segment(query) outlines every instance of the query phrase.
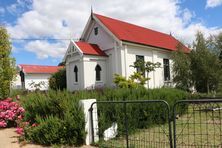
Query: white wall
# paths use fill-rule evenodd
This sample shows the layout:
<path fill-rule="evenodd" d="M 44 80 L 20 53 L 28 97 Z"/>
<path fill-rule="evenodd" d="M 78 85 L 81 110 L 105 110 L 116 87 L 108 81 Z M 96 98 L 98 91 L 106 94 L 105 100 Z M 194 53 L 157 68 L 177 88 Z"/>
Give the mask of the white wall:
<path fill-rule="evenodd" d="M 68 58 L 66 62 L 66 68 L 67 84 L 67 89 L 70 91 L 84 89 L 84 79 L 83 74 L 84 76 L 84 70 L 83 66 L 82 57 L 80 55 L 76 54 L 77 55 L 73 55 L 73 56 Z M 74 67 L 77 66 L 78 70 L 78 82 L 75 82 L 75 78 Z"/>
<path fill-rule="evenodd" d="M 85 55 L 83 59 L 84 59 L 84 63 L 83 61 L 84 67 L 84 78 L 85 76 L 84 83 L 84 87 L 87 89 L 91 89 L 97 87 L 103 87 L 107 85 L 107 59 L 106 57 L 90 56 Z M 101 81 L 96 81 L 96 73 L 95 68 L 97 64 L 100 65 L 101 69 Z"/>
<path fill-rule="evenodd" d="M 21 89 L 22 85 L 21 87 L 22 83 L 21 85 L 21 78 L 19 74 L 20 73 L 16 74 L 16 76 L 12 82 L 12 88 L 15 89 Z"/>
<path fill-rule="evenodd" d="M 136 55 L 140 55 L 144 56 L 144 60 L 146 61 L 150 61 L 154 63 L 158 62 L 161 63 L 161 67 L 156 69 L 154 72 L 150 72 L 148 77 L 151 78 L 145 86 L 151 88 L 155 88 L 162 87 L 164 84 L 164 79 L 163 62 L 163 58 L 170 59 L 170 64 L 172 65 L 172 61 L 170 58 L 170 53 L 169 51 L 165 51 L 162 49 L 155 49 L 151 47 L 140 46 L 136 46 L 127 44 L 123 44 L 121 51 L 121 67 L 122 71 L 121 73 L 122 75 L 127 77 L 127 78 L 135 72 L 137 70 L 129 65 L 133 65 L 136 60 Z M 172 78 L 172 72 L 171 73 L 171 80 Z M 172 66 L 171 66 L 171 70 L 172 70 Z"/>
<path fill-rule="evenodd" d="M 96 44 L 103 50 L 105 50 L 110 49 L 114 47 L 114 41 L 108 33 L 106 32 L 105 31 L 101 26 L 94 21 L 94 22 L 93 26 L 87 31 L 90 31 L 88 39 L 86 39 L 86 43 L 87 42 L 91 43 Z M 94 33 L 94 28 L 97 27 L 98 27 L 98 33 L 96 36 Z"/>
<path fill-rule="evenodd" d="M 41 85 L 40 91 L 41 90 L 47 90 L 49 86 L 48 81 L 51 75 L 52 74 L 25 74 L 25 89 L 31 90 L 35 90 L 35 87 L 31 87 L 30 85 L 33 81 L 35 84 L 39 84 L 40 82 L 44 82 L 45 84 L 46 85 Z"/>

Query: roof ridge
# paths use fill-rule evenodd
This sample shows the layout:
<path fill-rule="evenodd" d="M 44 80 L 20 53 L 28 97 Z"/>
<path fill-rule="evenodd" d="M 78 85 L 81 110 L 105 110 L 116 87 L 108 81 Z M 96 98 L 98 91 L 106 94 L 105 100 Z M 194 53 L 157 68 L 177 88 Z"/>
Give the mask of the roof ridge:
<path fill-rule="evenodd" d="M 19 64 L 17 65 L 24 66 L 36 66 L 49 67 L 64 67 L 62 66 L 58 66 L 48 65 L 44 65 L 30 64 Z"/>
<path fill-rule="evenodd" d="M 147 28 L 143 26 L 137 25 L 126 21 L 122 21 L 122 20 L 110 17 L 95 13 L 92 13 L 99 16 L 104 17 L 108 19 L 110 19 L 121 22 L 127 24 L 131 25 L 145 29 L 155 32 L 165 35 L 170 36 L 168 37 L 173 37 L 174 38 L 172 35 L 158 31 L 153 29 Z"/>

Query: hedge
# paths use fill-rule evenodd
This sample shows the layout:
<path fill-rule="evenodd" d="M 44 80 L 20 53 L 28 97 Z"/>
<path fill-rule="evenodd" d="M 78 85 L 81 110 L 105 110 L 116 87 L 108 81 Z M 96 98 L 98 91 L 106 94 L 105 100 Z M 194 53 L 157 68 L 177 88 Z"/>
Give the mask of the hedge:
<path fill-rule="evenodd" d="M 31 124 L 36 123 L 39 125 L 35 127 L 25 129 L 25 138 L 34 142 L 47 145 L 57 144 L 80 145 L 84 143 L 85 135 L 84 124 L 84 118 L 82 110 L 79 107 L 79 100 L 84 99 L 90 99 L 95 98 L 99 101 L 109 101 L 132 100 L 166 100 L 171 108 L 176 101 L 189 98 L 189 94 L 180 90 L 170 88 L 152 89 L 148 90 L 143 88 L 138 89 L 112 89 L 90 90 L 78 91 L 71 93 L 64 91 L 53 91 L 51 90 L 45 93 L 30 93 L 21 99 L 23 107 L 25 108 L 25 120 L 31 122 Z M 130 132 L 139 128 L 147 128 L 147 126 L 151 120 L 158 119 L 160 123 L 164 124 L 167 120 L 165 116 L 156 118 L 157 114 L 166 112 L 161 105 L 152 105 L 152 109 L 157 112 L 150 112 L 150 106 L 139 104 L 133 104 L 131 105 L 127 105 L 127 113 L 130 130 Z M 101 136 L 105 129 L 111 126 L 113 122 L 118 122 L 118 128 L 121 132 L 124 128 L 123 118 L 124 119 L 123 105 L 103 104 L 98 104 L 99 124 L 100 131 L 99 135 Z M 180 109 L 182 110 L 186 110 L 186 105 Z"/>

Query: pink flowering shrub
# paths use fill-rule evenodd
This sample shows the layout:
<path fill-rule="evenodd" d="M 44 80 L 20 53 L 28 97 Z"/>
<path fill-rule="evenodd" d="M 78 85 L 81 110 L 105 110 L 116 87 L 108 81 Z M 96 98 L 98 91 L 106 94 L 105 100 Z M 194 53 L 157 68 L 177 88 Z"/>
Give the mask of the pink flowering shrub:
<path fill-rule="evenodd" d="M 23 107 L 22 107 L 16 102 L 14 102 L 12 98 L 6 98 L 8 99 L 2 100 L 0 102 L 0 128 L 2 128 L 12 126 L 16 126 L 17 122 L 22 120 L 23 116 L 25 111 Z"/>

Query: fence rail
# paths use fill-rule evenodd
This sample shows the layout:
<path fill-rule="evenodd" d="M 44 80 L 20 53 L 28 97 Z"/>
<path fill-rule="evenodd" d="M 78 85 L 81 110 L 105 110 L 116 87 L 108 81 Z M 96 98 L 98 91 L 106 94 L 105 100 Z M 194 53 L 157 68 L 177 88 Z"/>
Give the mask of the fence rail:
<path fill-rule="evenodd" d="M 128 148 L 135 147 L 157 147 L 155 148 L 164 147 L 171 147 L 169 148 L 178 147 L 222 147 L 222 99 L 204 99 L 202 100 L 184 100 L 176 102 L 171 110 L 168 103 L 163 100 L 146 100 L 124 101 L 100 101 L 92 103 L 90 109 L 89 108 L 91 123 L 91 135 L 97 134 L 99 138 L 98 147 L 124 147 Z M 98 114 L 98 127 L 95 131 L 93 123 L 95 123 L 93 117 L 94 113 Z M 97 105 L 97 111 L 93 111 L 94 105 Z M 93 135 L 91 140 L 95 142 Z"/>

